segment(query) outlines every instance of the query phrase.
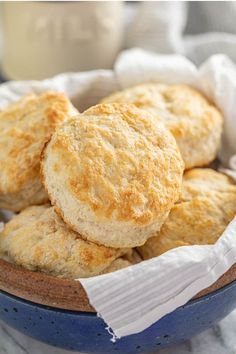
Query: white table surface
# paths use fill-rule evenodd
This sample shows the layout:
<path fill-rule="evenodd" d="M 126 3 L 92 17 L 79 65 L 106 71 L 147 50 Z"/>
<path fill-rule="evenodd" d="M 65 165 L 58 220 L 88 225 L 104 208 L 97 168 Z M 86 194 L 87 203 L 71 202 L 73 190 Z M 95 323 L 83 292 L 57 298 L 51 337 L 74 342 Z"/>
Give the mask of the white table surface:
<path fill-rule="evenodd" d="M 178 346 L 157 351 L 154 353 L 167 354 L 185 354 L 189 353 L 198 354 L 236 354 L 236 310 L 212 328 L 194 337 L 190 340 Z M 0 322 L 0 354 L 68 354 L 73 352 L 58 349 L 38 342 L 8 327 Z"/>

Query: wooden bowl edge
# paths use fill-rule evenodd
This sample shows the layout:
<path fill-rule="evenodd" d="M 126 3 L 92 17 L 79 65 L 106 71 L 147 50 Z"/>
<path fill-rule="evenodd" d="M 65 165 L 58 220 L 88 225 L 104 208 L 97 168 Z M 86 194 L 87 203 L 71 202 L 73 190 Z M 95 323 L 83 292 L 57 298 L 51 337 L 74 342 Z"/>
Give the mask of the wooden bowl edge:
<path fill-rule="evenodd" d="M 82 285 L 79 281 L 59 278 L 48 275 L 40 272 L 36 272 L 28 270 L 0 259 L 0 290 L 1 290 L 25 300 L 35 303 L 65 310 L 88 312 L 97 312 L 90 304 L 86 293 Z M 229 284 L 236 279 L 236 263 L 229 270 L 212 285 L 198 293 L 193 299 L 197 299 L 221 288 Z"/>

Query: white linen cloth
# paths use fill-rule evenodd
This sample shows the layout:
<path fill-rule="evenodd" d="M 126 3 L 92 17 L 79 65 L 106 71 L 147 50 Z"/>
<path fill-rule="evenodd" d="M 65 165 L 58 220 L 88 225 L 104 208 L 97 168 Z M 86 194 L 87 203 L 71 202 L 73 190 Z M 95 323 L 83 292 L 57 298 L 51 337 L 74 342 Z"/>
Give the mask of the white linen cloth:
<path fill-rule="evenodd" d="M 214 282 L 236 262 L 236 219 L 234 219 L 215 245 L 183 247 L 171 250 L 159 257 L 113 273 L 87 279 L 80 279 L 87 293 L 91 303 L 109 326 L 116 337 L 121 337 L 142 331 L 163 316 L 189 300 L 197 293 Z M 223 145 L 220 157 L 225 168 L 229 168 L 229 162 L 233 160 L 231 156 L 236 153 L 236 114 L 235 110 L 236 94 L 236 70 L 234 64 L 226 57 L 222 55 L 214 56 L 201 65 L 199 69 L 187 59 L 179 55 L 157 55 L 138 49 L 122 52 L 116 63 L 113 71 L 91 71 L 93 72 L 63 74 L 51 79 L 40 81 L 10 82 L 0 86 L 0 109 L 29 91 L 41 92 L 49 89 L 66 92 L 80 111 L 96 103 L 103 97 L 115 90 L 145 81 L 153 81 L 171 83 L 188 83 L 203 91 L 209 98 L 215 101 L 224 114 L 225 121 Z"/>
<path fill-rule="evenodd" d="M 133 4 L 128 7 L 127 16 L 124 47 L 127 48 L 138 47 L 156 52 L 165 54 L 172 53 L 179 53 L 185 55 L 195 63 L 199 65 L 211 55 L 219 53 L 224 53 L 236 63 L 236 28 L 235 24 L 236 12 L 236 1 L 144 1 L 137 4 Z"/>

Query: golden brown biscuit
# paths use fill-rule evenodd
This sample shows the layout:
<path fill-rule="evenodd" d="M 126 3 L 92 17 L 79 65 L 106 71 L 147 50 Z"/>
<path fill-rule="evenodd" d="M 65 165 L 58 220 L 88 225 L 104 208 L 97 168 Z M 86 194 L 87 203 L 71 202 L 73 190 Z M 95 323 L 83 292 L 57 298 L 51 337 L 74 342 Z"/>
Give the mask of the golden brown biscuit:
<path fill-rule="evenodd" d="M 182 181 L 183 162 L 174 138 L 164 126 L 149 113 L 138 109 L 131 105 L 107 104 L 92 107 L 79 116 L 63 124 L 56 132 L 45 149 L 42 170 L 44 178 L 44 184 L 50 196 L 50 200 L 65 221 L 73 229 L 90 241 L 107 246 L 119 248 L 124 247 L 132 247 L 144 244 L 147 239 L 160 229 L 171 208 L 178 199 Z"/>
<path fill-rule="evenodd" d="M 48 92 L 40 95 L 31 94 L 26 96 L 0 113 L 0 207 L 14 211 L 19 211 L 30 205 L 37 204 L 41 204 L 49 199 L 43 187 L 39 177 L 40 161 L 40 156 L 45 144 L 49 139 L 52 133 L 59 124 L 78 112 L 74 108 L 66 96 L 59 93 Z"/>
<path fill-rule="evenodd" d="M 7 259 L 19 265 L 32 270 L 37 270 L 57 276 L 62 277 L 75 279 L 81 277 L 87 277 L 99 274 L 113 262 L 117 258 L 129 250 L 108 248 L 83 240 L 80 235 L 69 229 L 67 225 L 62 220 L 55 212 L 54 208 L 48 205 L 28 207 L 6 224 L 4 229 L 0 234 L 0 250 L 3 258 Z"/>
<path fill-rule="evenodd" d="M 114 260 L 108 268 L 107 268 L 100 274 L 104 274 L 113 272 L 121 269 L 126 268 L 130 266 L 141 262 L 142 260 L 139 254 L 134 250 L 130 253 L 130 252 L 125 255 Z"/>
<path fill-rule="evenodd" d="M 219 149 L 220 145 L 222 130 L 223 120 L 222 116 L 215 106 L 209 103 L 201 93 L 186 85 L 171 85 L 148 83 L 126 89 L 111 95 L 101 101 L 104 103 L 112 102 L 131 103 L 142 109 L 149 111 L 156 117 L 161 120 L 174 136 L 180 149 L 185 165 L 186 169 L 198 166 L 203 166 L 208 164 L 214 160 Z"/>
<path fill-rule="evenodd" d="M 175 247 L 187 245 L 193 245 L 212 244 L 216 242 L 232 219 L 236 214 L 236 184 L 227 176 L 210 169 L 194 169 L 185 173 L 184 177 L 181 197 L 178 203 L 172 209 L 166 221 L 156 236 L 149 239 L 145 245 L 139 248 L 140 253 L 144 259 L 155 257 Z"/>
<path fill-rule="evenodd" d="M 127 260 L 132 264 L 136 264 L 142 262 L 140 261 L 144 261 L 143 260 L 140 255 L 137 251 L 136 249 L 132 249 L 132 252 L 127 252 L 122 258 L 126 259 Z"/>
<path fill-rule="evenodd" d="M 133 265 L 130 261 L 122 257 L 120 257 L 113 261 L 110 266 L 109 266 L 100 274 L 105 274 L 114 272 L 121 269 L 126 268 L 132 265 Z"/>

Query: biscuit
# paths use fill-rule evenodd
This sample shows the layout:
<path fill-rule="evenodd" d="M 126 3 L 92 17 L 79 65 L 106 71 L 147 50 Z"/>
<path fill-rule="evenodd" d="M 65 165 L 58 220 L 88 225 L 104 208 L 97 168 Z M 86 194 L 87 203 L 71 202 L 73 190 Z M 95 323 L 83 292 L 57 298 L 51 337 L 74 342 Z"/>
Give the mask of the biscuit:
<path fill-rule="evenodd" d="M 66 120 L 77 112 L 65 95 L 58 93 L 48 92 L 37 96 L 34 94 L 27 95 L 17 102 L 11 105 L 0 113 L 0 207 L 14 211 L 19 211 L 30 205 L 41 204 L 47 201 L 48 197 L 42 185 L 39 172 L 40 168 L 40 156 L 45 144 L 49 139 L 52 133 L 60 123 Z"/>
<path fill-rule="evenodd" d="M 169 85 L 163 84 L 147 83 L 123 90 L 103 99 L 103 103 L 115 102 L 126 103 L 131 103 L 140 108 L 149 111 L 156 117 L 161 120 L 174 136 L 180 149 L 185 165 L 186 170 L 194 167 L 207 165 L 214 160 L 220 147 L 223 122 L 223 117 L 216 107 L 209 103 L 201 93 L 186 85 Z"/>
<path fill-rule="evenodd" d="M 127 247 L 131 248 L 142 244 L 160 228 L 174 203 L 178 200 L 182 181 L 183 162 L 174 138 L 166 128 L 149 113 L 138 109 L 134 105 L 106 104 L 92 107 L 77 117 L 60 126 L 51 139 L 45 150 L 42 165 L 43 180 L 52 204 L 56 206 L 56 210 L 70 227 L 81 234 L 85 238 L 93 242 L 107 246 L 118 248 Z"/>
<path fill-rule="evenodd" d="M 136 264 L 139 263 L 143 260 L 140 255 L 137 251 L 136 249 L 132 249 L 132 252 L 128 252 L 122 257 L 127 260 L 132 264 Z"/>
<path fill-rule="evenodd" d="M 100 274 L 104 274 L 113 272 L 121 269 L 126 268 L 130 266 L 138 263 L 142 261 L 142 260 L 138 253 L 134 250 L 133 250 L 131 254 L 129 252 L 128 254 L 118 258 L 112 262 L 110 266 L 109 266 Z"/>
<path fill-rule="evenodd" d="M 4 229 L 0 234 L 0 251 L 3 258 L 31 270 L 36 270 L 60 277 L 75 279 L 81 277 L 87 277 L 99 274 L 113 262 L 117 258 L 121 256 L 129 250 L 109 248 L 102 246 L 83 240 L 80 235 L 71 230 L 55 212 L 54 208 L 48 205 L 36 206 L 28 207 L 6 224 Z"/>
<path fill-rule="evenodd" d="M 214 244 L 221 235 L 227 226 L 236 214 L 236 184 L 227 176 L 210 169 L 202 169 L 198 168 L 186 172 L 184 176 L 181 197 L 178 203 L 172 209 L 166 221 L 156 236 L 149 239 L 145 245 L 139 248 L 139 252 L 145 260 L 159 255 L 173 248 L 186 245 L 195 245 Z"/>
<path fill-rule="evenodd" d="M 101 274 L 105 274 L 114 272 L 121 269 L 126 268 L 132 265 L 133 265 L 129 260 L 125 259 L 122 257 L 120 257 L 113 261 L 109 267 L 104 270 Z"/>

